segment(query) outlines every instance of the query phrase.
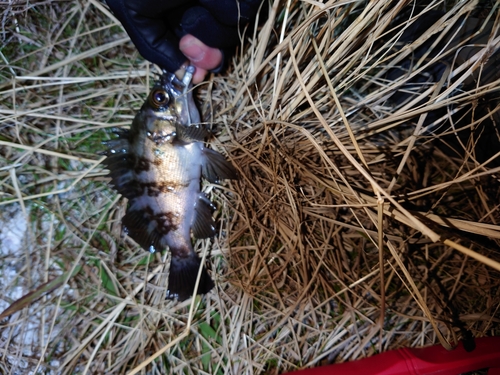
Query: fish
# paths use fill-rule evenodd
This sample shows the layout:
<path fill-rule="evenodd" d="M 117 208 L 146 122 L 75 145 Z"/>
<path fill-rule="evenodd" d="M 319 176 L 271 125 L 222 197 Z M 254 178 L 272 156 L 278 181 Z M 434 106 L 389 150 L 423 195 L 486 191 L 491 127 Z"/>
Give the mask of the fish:
<path fill-rule="evenodd" d="M 171 253 L 167 298 L 183 301 L 192 296 L 200 267 L 202 268 L 197 294 L 206 294 L 213 288 L 214 283 L 193 247 L 191 234 L 198 239 L 213 237 L 216 233 L 213 211 L 217 208 L 201 190 L 201 176 L 213 183 L 218 183 L 223 179 L 237 179 L 237 173 L 232 164 L 221 154 L 206 147 L 204 141 L 212 134 L 200 120 L 200 115 L 193 97 L 191 81 L 195 67 L 188 66 L 182 79 L 166 71 L 155 83 L 143 105 L 133 120 L 129 130 L 114 130 L 118 137 L 106 142 L 107 150 L 103 153 L 108 157 L 102 162 L 110 170 L 111 186 L 129 201 L 122 223 L 123 231 L 144 249 L 152 253 L 168 249 Z"/>

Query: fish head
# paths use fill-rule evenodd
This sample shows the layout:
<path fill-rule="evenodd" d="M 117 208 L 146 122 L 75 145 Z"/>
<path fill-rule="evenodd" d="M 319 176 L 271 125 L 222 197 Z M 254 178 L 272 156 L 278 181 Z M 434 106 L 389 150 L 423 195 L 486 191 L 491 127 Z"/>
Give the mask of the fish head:
<path fill-rule="evenodd" d="M 200 124 L 200 116 L 193 97 L 193 91 L 191 82 L 195 67 L 191 66 L 185 67 L 185 74 L 182 80 L 177 78 L 174 74 L 165 71 L 158 81 L 156 81 L 147 99 L 143 108 L 151 115 L 171 121 L 179 125 L 188 126 Z"/>

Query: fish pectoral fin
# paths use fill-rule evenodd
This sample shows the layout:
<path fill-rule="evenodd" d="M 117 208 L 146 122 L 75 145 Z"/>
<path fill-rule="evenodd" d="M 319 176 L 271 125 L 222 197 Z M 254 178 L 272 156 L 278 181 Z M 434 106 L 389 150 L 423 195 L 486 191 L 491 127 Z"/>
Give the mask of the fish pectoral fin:
<path fill-rule="evenodd" d="M 157 230 L 156 226 L 157 224 L 146 212 L 137 210 L 128 210 L 122 220 L 122 224 L 127 235 L 140 245 L 144 250 L 152 252 L 163 249 L 161 244 L 162 236 Z"/>
<path fill-rule="evenodd" d="M 192 296 L 200 267 L 203 267 L 199 284 L 197 294 L 206 294 L 215 286 L 205 267 L 201 265 L 201 260 L 194 252 L 187 257 L 172 256 L 170 267 L 168 285 L 167 298 L 173 299 L 176 298 L 181 301 L 185 300 Z M 170 249 L 174 255 L 176 249 Z"/>
<path fill-rule="evenodd" d="M 182 141 L 187 142 L 199 141 L 203 141 L 211 134 L 203 125 L 198 125 L 184 126 L 180 124 L 177 124 L 176 129 L 177 138 Z"/>
<path fill-rule="evenodd" d="M 235 169 L 231 163 L 225 159 L 223 155 L 213 150 L 207 148 L 203 148 L 202 173 L 205 178 L 209 181 L 213 183 L 217 183 L 222 179 L 238 179 L 237 173 Z"/>
<path fill-rule="evenodd" d="M 215 222 L 212 215 L 216 208 L 212 202 L 208 198 L 205 194 L 200 194 L 196 202 L 195 207 L 195 216 L 193 222 L 192 229 L 194 237 L 201 239 L 206 238 L 212 237 L 216 234 L 215 227 Z"/>

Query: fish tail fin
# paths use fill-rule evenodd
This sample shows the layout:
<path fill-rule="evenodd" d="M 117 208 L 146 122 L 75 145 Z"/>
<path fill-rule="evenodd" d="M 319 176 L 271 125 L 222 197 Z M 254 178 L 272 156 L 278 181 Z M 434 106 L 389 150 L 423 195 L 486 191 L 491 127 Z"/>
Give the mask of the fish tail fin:
<path fill-rule="evenodd" d="M 200 281 L 198 287 L 197 294 L 207 294 L 214 286 L 213 281 L 209 275 L 204 265 L 201 265 L 201 260 L 196 253 L 192 253 L 187 257 L 172 256 L 169 275 L 167 298 L 177 298 L 181 301 L 185 300 L 192 296 L 200 267 L 202 267 Z"/>

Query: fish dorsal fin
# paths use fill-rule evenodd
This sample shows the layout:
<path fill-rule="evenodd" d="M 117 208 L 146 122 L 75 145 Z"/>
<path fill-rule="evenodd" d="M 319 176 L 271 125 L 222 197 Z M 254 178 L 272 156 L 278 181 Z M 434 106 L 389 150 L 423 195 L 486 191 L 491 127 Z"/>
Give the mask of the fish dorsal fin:
<path fill-rule="evenodd" d="M 217 183 L 222 179 L 237 179 L 237 173 L 235 169 L 231 163 L 227 161 L 223 155 L 213 150 L 206 148 L 203 149 L 202 172 L 203 176 L 209 181 L 213 183 Z"/>
<path fill-rule="evenodd" d="M 216 207 L 212 203 L 204 193 L 199 195 L 194 208 L 195 210 L 195 214 L 192 226 L 192 229 L 194 237 L 202 239 L 211 237 L 215 235 L 215 222 L 212 215 Z"/>
<path fill-rule="evenodd" d="M 114 189 L 128 199 L 132 199 L 141 193 L 141 189 L 135 178 L 133 171 L 134 163 L 135 163 L 133 155 L 128 153 L 109 155 L 102 163 L 110 170 L 109 177 L 111 177 L 111 185 L 113 185 Z"/>
<path fill-rule="evenodd" d="M 177 138 L 182 141 L 186 142 L 203 141 L 211 134 L 203 125 L 198 125 L 184 126 L 180 124 L 177 124 L 176 129 Z"/>
<path fill-rule="evenodd" d="M 127 153 L 129 152 L 130 144 L 129 138 L 130 136 L 130 131 L 125 129 L 114 129 L 111 131 L 119 137 L 101 142 L 108 148 L 101 154 L 103 155 L 110 156 L 114 155 Z"/>
<path fill-rule="evenodd" d="M 129 210 L 123 218 L 122 220 L 122 224 L 126 233 L 130 237 L 144 249 L 151 252 L 159 251 L 163 250 L 164 247 L 162 243 L 162 234 L 157 229 L 157 223 L 146 210 Z"/>
<path fill-rule="evenodd" d="M 102 163 L 110 170 L 109 176 L 111 179 L 111 183 L 116 190 L 126 198 L 131 199 L 140 194 L 140 189 L 135 178 L 133 170 L 135 165 L 136 160 L 134 156 L 130 151 L 129 132 L 128 130 L 116 129 L 112 131 L 120 137 L 104 142 L 108 149 L 101 154 L 108 156 Z"/>

